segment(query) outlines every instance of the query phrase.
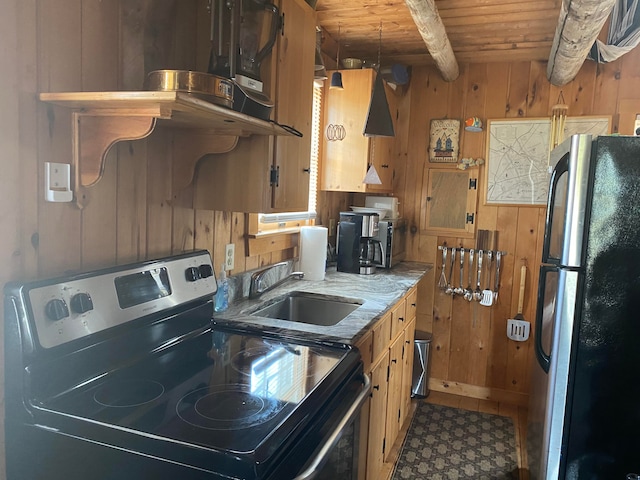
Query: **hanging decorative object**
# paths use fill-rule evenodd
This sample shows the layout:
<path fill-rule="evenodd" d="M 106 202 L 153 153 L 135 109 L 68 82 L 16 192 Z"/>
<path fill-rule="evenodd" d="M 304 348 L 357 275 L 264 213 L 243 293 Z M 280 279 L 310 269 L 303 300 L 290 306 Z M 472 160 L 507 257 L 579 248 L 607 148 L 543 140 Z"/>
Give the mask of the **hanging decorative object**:
<path fill-rule="evenodd" d="M 395 133 L 392 119 L 384 87 L 382 76 L 380 70 L 382 34 L 382 22 L 380 22 L 379 36 L 378 60 L 375 81 L 368 113 L 363 135 L 367 137 L 377 136 L 394 137 Z"/>
<path fill-rule="evenodd" d="M 341 72 L 337 71 L 331 75 L 330 89 L 343 89 L 342 77 Z M 339 59 L 340 45 L 340 23 L 338 26 L 338 42 L 336 56 L 336 68 L 339 69 L 340 67 Z"/>
<path fill-rule="evenodd" d="M 564 139 L 564 130 L 569 106 L 564 103 L 564 99 L 562 90 L 559 95 L 557 103 L 552 108 L 550 139 L 550 151 L 559 145 Z"/>

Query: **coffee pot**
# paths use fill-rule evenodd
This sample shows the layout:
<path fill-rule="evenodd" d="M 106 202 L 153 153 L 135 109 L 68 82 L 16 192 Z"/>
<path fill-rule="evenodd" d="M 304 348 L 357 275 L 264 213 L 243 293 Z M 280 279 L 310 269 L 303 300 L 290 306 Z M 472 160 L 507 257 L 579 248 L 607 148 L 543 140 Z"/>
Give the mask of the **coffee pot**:
<path fill-rule="evenodd" d="M 381 266 L 380 260 L 382 256 L 381 242 L 372 238 L 361 238 L 360 243 L 360 253 L 359 257 L 360 271 L 361 274 L 370 274 L 375 272 L 376 267 Z"/>

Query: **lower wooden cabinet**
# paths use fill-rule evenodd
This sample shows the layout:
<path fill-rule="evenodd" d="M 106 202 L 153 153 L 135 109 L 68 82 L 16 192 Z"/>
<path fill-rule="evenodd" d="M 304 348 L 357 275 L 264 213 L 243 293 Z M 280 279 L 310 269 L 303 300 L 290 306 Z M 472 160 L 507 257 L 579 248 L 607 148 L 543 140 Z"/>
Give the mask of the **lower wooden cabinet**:
<path fill-rule="evenodd" d="M 417 287 L 413 287 L 403 299 L 391 308 L 389 313 L 382 317 L 367 335 L 362 338 L 356 345 L 360 350 L 366 372 L 370 375 L 372 387 L 371 397 L 361 414 L 360 457 L 360 480 L 379 480 L 384 462 L 387 458 L 410 411 L 411 401 L 410 395 L 413 365 L 413 344 L 415 329 Z"/>

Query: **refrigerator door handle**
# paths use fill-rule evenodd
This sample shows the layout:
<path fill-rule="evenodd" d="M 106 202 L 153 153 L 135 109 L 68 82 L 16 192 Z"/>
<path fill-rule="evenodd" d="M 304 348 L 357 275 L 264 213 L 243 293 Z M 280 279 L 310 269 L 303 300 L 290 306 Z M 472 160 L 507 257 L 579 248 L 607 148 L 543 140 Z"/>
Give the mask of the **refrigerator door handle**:
<path fill-rule="evenodd" d="M 558 267 L 547 265 L 542 265 L 540 271 L 537 302 L 536 315 L 536 320 L 534 337 L 535 355 L 538 362 L 542 369 L 547 373 L 549 372 L 550 364 L 550 355 L 545 352 L 542 343 L 542 337 L 543 319 L 545 303 L 545 297 L 547 273 L 552 272 L 558 272 Z"/>
<path fill-rule="evenodd" d="M 562 175 L 568 172 L 569 164 L 569 152 L 567 151 L 559 160 L 555 167 L 553 168 L 550 179 L 550 185 L 548 195 L 546 216 L 545 223 L 545 241 L 543 245 L 542 260 L 544 262 L 550 262 L 554 260 L 549 258 L 550 256 L 550 248 L 552 229 L 554 218 L 553 214 L 555 209 L 557 186 L 559 180 Z"/>

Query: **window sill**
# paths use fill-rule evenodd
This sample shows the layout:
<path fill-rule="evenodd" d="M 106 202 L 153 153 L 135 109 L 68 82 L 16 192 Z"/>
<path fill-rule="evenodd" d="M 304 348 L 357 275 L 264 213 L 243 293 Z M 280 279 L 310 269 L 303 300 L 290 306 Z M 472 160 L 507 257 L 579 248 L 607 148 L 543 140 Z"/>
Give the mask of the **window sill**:
<path fill-rule="evenodd" d="M 291 227 L 272 231 L 260 232 L 253 234 L 250 233 L 246 235 L 247 241 L 248 256 L 260 255 L 289 249 L 298 247 L 300 227 Z"/>

